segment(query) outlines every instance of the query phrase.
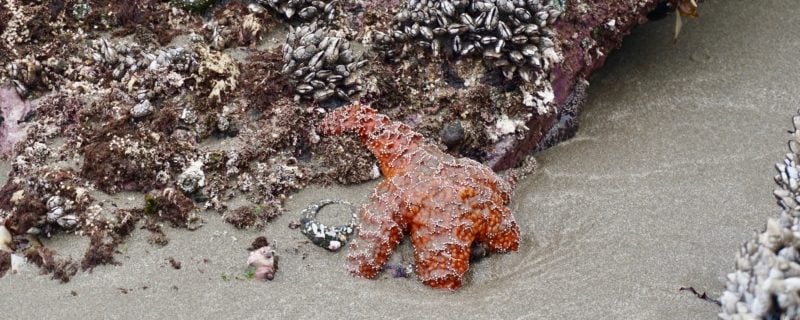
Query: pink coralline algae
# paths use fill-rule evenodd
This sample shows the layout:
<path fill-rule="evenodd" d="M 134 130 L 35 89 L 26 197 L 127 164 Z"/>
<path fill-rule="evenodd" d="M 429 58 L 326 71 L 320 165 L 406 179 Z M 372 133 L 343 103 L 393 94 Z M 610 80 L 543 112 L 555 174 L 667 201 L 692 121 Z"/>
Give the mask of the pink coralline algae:
<path fill-rule="evenodd" d="M 23 122 L 25 117 L 32 109 L 31 104 L 22 100 L 14 88 L 10 87 L 0 87 L 0 112 L 2 112 L 2 122 L 0 125 L 0 155 L 6 156 L 10 154 L 16 143 L 25 139 L 27 124 Z"/>
<path fill-rule="evenodd" d="M 351 243 L 347 260 L 347 268 L 352 274 L 373 279 L 382 269 L 388 258 L 405 234 L 410 234 L 416 263 L 415 272 L 423 282 L 432 287 L 453 290 L 461 287 L 464 275 L 468 271 L 471 248 L 474 243 L 486 245 L 489 250 L 496 252 L 517 251 L 519 244 L 519 229 L 508 206 L 512 184 L 498 176 L 489 168 L 471 159 L 461 158 L 457 159 L 441 151 L 437 146 L 425 142 L 422 136 L 403 123 L 396 122 L 368 107 L 357 103 L 336 110 L 327 115 L 320 125 L 321 131 L 326 134 L 355 133 L 377 158 L 385 180 L 374 189 L 371 199 L 359 210 L 358 238 Z"/>
<path fill-rule="evenodd" d="M 277 269 L 277 262 L 278 258 L 274 249 L 269 246 L 265 246 L 251 251 L 251 252 L 247 260 L 248 265 L 255 268 L 254 277 L 259 280 L 273 280 Z"/>

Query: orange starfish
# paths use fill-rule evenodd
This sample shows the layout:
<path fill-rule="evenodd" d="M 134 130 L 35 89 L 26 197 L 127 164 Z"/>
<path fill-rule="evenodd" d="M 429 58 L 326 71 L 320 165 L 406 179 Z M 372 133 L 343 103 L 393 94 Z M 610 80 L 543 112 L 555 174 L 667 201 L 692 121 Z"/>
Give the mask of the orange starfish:
<path fill-rule="evenodd" d="M 519 243 L 519 229 L 508 206 L 512 183 L 499 177 L 491 169 L 471 159 L 461 158 L 457 159 L 441 151 L 437 146 L 425 142 L 423 137 L 404 124 L 396 122 L 368 107 L 356 103 L 330 112 L 322 122 L 319 129 L 327 135 L 353 131 L 377 158 L 385 179 L 375 189 L 369 202 L 360 209 L 359 236 L 351 243 L 347 261 L 348 270 L 353 274 L 372 279 L 380 272 L 392 252 L 406 233 L 410 234 L 414 251 L 417 275 L 426 285 L 454 290 L 462 285 L 463 276 L 469 268 L 469 259 L 473 243 L 485 244 L 489 250 L 497 252 L 517 251 Z"/>

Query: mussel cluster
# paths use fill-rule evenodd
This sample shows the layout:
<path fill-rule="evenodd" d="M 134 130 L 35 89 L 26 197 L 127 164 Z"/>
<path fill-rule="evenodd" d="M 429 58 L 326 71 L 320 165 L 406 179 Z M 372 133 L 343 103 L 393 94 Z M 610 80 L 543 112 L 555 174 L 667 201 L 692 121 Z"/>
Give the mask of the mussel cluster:
<path fill-rule="evenodd" d="M 21 59 L 17 59 L 8 63 L 5 67 L 5 73 L 9 78 L 18 94 L 22 97 L 27 96 L 31 88 L 41 85 L 47 87 L 52 87 L 52 79 L 48 78 L 49 69 L 57 67 L 58 60 L 51 59 L 43 63 L 34 58 L 29 56 Z"/>
<path fill-rule="evenodd" d="M 159 49 L 152 51 L 148 51 L 144 50 L 135 44 L 126 42 L 110 42 L 104 38 L 100 38 L 96 40 L 93 40 L 85 55 L 96 66 L 100 66 L 108 69 L 112 69 L 112 75 L 114 79 L 118 80 L 125 76 L 126 73 L 146 69 L 154 71 L 164 69 L 168 69 L 180 72 L 189 72 L 196 64 L 196 60 L 193 53 L 182 47 L 174 47 Z"/>
<path fill-rule="evenodd" d="M 51 57 L 42 62 L 30 56 L 12 61 L 5 66 L 5 73 L 10 79 L 15 88 L 21 96 L 27 95 L 32 88 L 41 87 L 52 89 L 58 79 L 64 77 L 74 80 L 83 80 L 95 83 L 110 75 L 113 80 L 122 81 L 127 74 L 142 70 L 159 71 L 172 71 L 182 73 L 189 73 L 196 69 L 197 64 L 195 54 L 186 48 L 180 47 L 171 47 L 152 50 L 147 50 L 134 43 L 123 41 L 109 41 L 105 38 L 99 38 L 94 40 L 81 52 L 69 57 Z M 71 64 L 77 64 L 77 68 L 67 68 Z"/>
<path fill-rule="evenodd" d="M 70 200 L 66 200 L 62 197 L 55 195 L 48 198 L 46 205 L 48 209 L 46 216 L 46 223 L 55 224 L 65 229 L 73 229 L 78 223 L 77 215 L 64 213 L 65 211 L 70 209 L 72 205 Z"/>
<path fill-rule="evenodd" d="M 479 55 L 492 67 L 500 68 L 505 76 L 510 79 L 517 73 L 524 81 L 531 81 L 536 70 L 548 71 L 551 64 L 558 56 L 555 50 L 554 33 L 549 27 L 560 15 L 561 11 L 553 4 L 553 0 L 408 0 L 396 15 L 392 29 L 387 32 L 376 32 L 372 35 L 375 49 L 388 59 L 395 59 L 403 56 L 414 47 L 422 48 L 436 56 L 444 54 L 458 57 L 462 56 Z"/>
<path fill-rule="evenodd" d="M 296 92 L 300 97 L 320 102 L 336 97 L 346 101 L 354 94 L 360 90 L 360 81 L 355 73 L 366 61 L 356 59 L 353 54 L 349 42 L 341 32 L 318 26 L 316 22 L 291 28 L 283 48 L 283 54 L 284 64 L 281 72 L 288 75 Z"/>
<path fill-rule="evenodd" d="M 332 21 L 336 16 L 336 1 L 332 0 L 258 0 L 259 3 L 266 5 L 288 19 L 298 18 L 304 21 L 320 20 L 325 21 Z"/>

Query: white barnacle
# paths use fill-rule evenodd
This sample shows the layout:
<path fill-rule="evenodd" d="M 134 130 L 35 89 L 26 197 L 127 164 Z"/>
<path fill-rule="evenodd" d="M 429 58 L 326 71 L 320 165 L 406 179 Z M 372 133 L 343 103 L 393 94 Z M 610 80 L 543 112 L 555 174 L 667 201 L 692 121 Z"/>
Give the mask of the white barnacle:
<path fill-rule="evenodd" d="M 179 188 L 183 191 L 187 193 L 191 193 L 205 186 L 205 175 L 202 168 L 204 163 L 200 160 L 196 160 L 191 163 L 177 178 L 177 184 Z"/>
<path fill-rule="evenodd" d="M 519 127 L 525 127 L 523 120 L 514 119 L 510 119 L 507 115 L 502 114 L 493 127 L 487 128 L 487 135 L 491 140 L 496 142 L 502 137 L 516 132 Z"/>

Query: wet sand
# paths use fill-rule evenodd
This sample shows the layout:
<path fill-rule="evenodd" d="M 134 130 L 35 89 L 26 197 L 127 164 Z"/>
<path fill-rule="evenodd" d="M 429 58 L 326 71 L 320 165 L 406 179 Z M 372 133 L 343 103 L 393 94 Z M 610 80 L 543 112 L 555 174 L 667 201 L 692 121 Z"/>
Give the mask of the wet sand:
<path fill-rule="evenodd" d="M 520 183 L 511 204 L 524 237 L 519 253 L 492 256 L 472 265 L 465 288 L 453 294 L 429 289 L 414 278 L 393 280 L 387 273 L 374 281 L 352 278 L 343 269 L 345 252 L 330 253 L 305 242 L 300 233 L 286 226 L 307 203 L 323 198 L 339 198 L 363 204 L 375 183 L 348 188 L 309 188 L 290 199 L 287 212 L 262 231 L 238 232 L 213 213 L 202 214 L 207 224 L 198 231 L 164 229 L 171 240 L 165 248 L 147 245 L 147 231 L 139 230 L 120 248 L 122 265 L 98 267 L 92 274 L 80 273 L 67 284 L 58 284 L 31 267 L 0 280 L 0 310 L 14 318 L 37 318 L 48 315 L 64 318 L 375 318 L 646 319 L 715 319 L 718 307 L 677 289 L 689 285 L 716 297 L 724 287 L 724 275 L 732 270 L 734 253 L 747 238 L 778 210 L 771 195 L 773 164 L 782 158 L 791 116 L 800 105 L 797 77 L 800 72 L 800 39 L 794 31 L 800 23 L 800 7 L 792 1 L 736 1 L 708 0 L 701 5 L 701 19 L 686 24 L 677 44 L 670 43 L 674 20 L 670 18 L 640 27 L 609 60 L 607 66 L 591 79 L 590 100 L 580 116 L 581 126 L 575 139 L 537 155 L 540 170 Z M 241 281 L 249 242 L 262 233 L 279 245 L 280 268 L 274 282 Z M 84 237 L 60 236 L 47 242 L 61 252 L 79 258 L 88 242 Z M 395 259 L 411 261 L 407 242 Z M 173 269 L 165 259 L 173 257 L 183 264 L 180 270 Z"/>

